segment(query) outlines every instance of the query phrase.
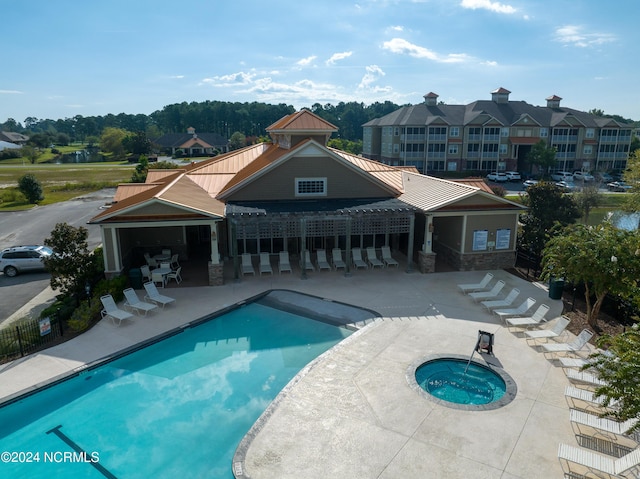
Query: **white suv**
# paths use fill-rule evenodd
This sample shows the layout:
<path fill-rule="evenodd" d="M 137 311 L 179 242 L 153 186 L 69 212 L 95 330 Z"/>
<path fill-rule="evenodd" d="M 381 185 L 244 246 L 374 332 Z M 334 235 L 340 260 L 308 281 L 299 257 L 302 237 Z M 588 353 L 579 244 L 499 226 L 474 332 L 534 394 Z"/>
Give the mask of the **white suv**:
<path fill-rule="evenodd" d="M 43 259 L 53 254 L 52 250 L 45 246 L 31 245 L 25 246 L 17 246 L 5 249 L 0 252 L 0 270 L 4 272 L 5 276 L 13 277 L 20 273 L 30 271 L 43 271 L 45 268 Z"/>
<path fill-rule="evenodd" d="M 551 176 L 554 181 L 560 181 L 573 182 L 574 178 L 573 173 L 562 171 L 558 171 L 560 172 L 553 173 Z"/>

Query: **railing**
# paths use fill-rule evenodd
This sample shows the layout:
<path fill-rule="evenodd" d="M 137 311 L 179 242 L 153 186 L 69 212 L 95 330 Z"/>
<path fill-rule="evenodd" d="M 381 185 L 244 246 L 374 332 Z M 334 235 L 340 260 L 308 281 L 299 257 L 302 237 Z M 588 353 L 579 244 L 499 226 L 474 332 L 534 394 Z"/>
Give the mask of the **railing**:
<path fill-rule="evenodd" d="M 10 325 L 0 330 L 0 363 L 4 363 L 31 353 L 56 340 L 63 335 L 62 322 L 54 317 L 43 319 L 32 319 L 25 322 L 19 322 L 14 325 Z"/>

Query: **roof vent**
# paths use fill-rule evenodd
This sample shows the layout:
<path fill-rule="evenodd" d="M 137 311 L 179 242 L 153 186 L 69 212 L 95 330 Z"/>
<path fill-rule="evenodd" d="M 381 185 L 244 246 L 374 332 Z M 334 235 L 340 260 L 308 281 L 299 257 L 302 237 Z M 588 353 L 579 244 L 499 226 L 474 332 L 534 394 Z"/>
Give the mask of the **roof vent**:
<path fill-rule="evenodd" d="M 510 91 L 504 88 L 501 87 L 491 92 L 492 96 L 492 101 L 496 102 L 497 103 L 508 103 Z"/>
<path fill-rule="evenodd" d="M 553 95 L 546 98 L 548 108 L 560 108 L 560 102 L 562 98 L 556 95 Z"/>
<path fill-rule="evenodd" d="M 438 94 L 431 92 L 426 94 L 423 97 L 427 106 L 433 106 L 437 105 Z"/>

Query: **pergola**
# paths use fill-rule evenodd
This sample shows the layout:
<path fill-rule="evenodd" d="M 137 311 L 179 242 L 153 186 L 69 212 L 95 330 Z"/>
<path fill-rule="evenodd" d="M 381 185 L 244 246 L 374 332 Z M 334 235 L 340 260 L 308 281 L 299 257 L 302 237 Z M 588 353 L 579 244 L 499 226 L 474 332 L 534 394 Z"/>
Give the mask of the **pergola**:
<path fill-rule="evenodd" d="M 239 251 L 248 252 L 251 248 L 251 242 L 255 242 L 257 254 L 261 252 L 262 246 L 274 253 L 274 240 L 281 245 L 281 250 L 287 250 L 288 240 L 297 238 L 300 242 L 301 261 L 305 260 L 308 239 L 320 238 L 333 241 L 334 246 L 343 243 L 346 254 L 346 275 L 350 274 L 352 238 L 360 235 L 360 246 L 364 244 L 365 236 L 371 236 L 373 247 L 377 236 L 388 246 L 391 235 L 407 234 L 408 270 L 411 271 L 411 254 L 414 240 L 415 208 L 397 199 L 326 200 L 303 202 L 269 202 L 245 204 L 239 203 L 230 203 L 226 205 L 225 215 L 228 219 L 230 252 L 234 260 L 235 278 L 239 278 Z M 305 276 L 305 265 L 302 263 L 302 275 Z"/>

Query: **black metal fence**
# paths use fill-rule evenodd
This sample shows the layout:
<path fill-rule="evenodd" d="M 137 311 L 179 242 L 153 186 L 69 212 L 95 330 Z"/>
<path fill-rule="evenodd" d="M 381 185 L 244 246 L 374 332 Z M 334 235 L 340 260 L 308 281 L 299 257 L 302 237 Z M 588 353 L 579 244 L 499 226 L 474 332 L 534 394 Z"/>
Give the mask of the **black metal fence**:
<path fill-rule="evenodd" d="M 527 278 L 533 278 L 538 279 L 541 273 L 541 257 L 518 249 L 516 259 L 516 266 L 526 271 Z"/>
<path fill-rule="evenodd" d="M 0 364 L 26 355 L 36 351 L 63 336 L 63 331 L 62 322 L 54 317 L 39 319 L 32 319 L 25 321 L 20 321 L 15 324 L 6 327 L 0 330 Z"/>

